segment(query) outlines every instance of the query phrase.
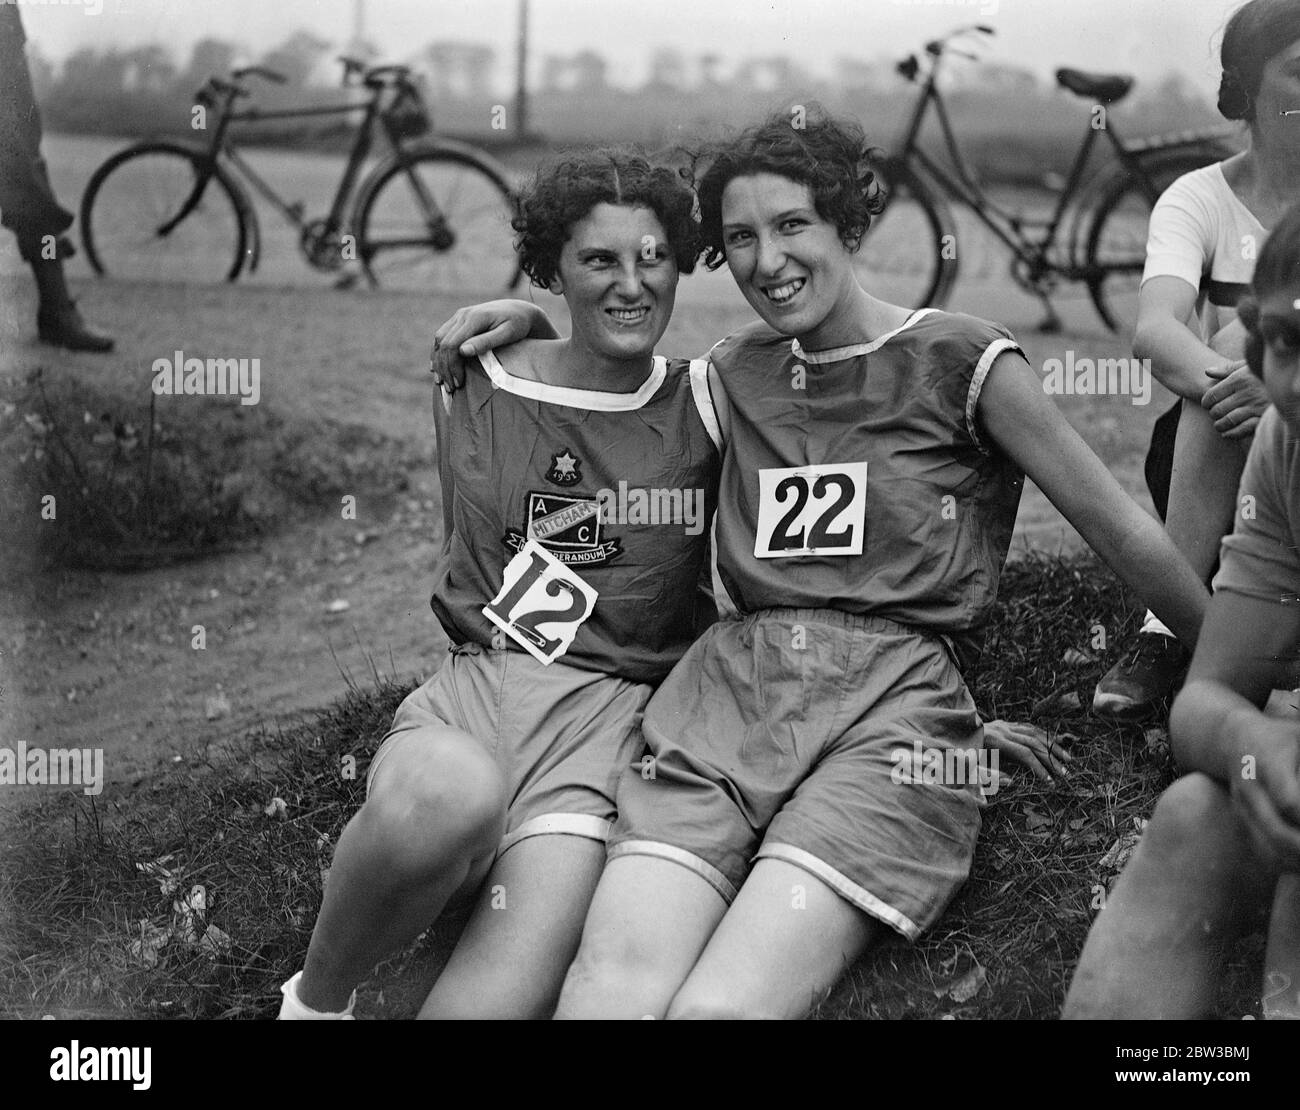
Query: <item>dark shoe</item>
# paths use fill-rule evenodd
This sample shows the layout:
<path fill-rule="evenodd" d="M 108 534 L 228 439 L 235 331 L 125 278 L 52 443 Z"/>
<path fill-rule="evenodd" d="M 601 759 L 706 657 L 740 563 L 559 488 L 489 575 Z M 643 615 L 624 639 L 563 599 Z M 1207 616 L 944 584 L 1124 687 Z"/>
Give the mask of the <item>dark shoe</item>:
<path fill-rule="evenodd" d="M 113 350 L 114 342 L 112 338 L 94 333 L 90 330 L 73 302 L 69 301 L 58 310 L 38 312 L 38 336 L 41 342 L 71 350 L 97 352 L 107 352 Z"/>
<path fill-rule="evenodd" d="M 1092 704 L 1093 714 L 1114 719 L 1137 719 L 1152 713 L 1173 693 L 1186 671 L 1190 655 L 1177 639 L 1160 633 L 1138 633 L 1133 644 L 1097 685 Z"/>

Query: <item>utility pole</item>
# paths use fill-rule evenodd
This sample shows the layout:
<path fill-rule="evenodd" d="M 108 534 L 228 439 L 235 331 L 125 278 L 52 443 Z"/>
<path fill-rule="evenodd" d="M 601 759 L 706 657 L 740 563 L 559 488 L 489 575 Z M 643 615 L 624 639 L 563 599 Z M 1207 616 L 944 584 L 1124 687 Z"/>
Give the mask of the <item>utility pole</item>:
<path fill-rule="evenodd" d="M 518 0 L 518 26 L 515 111 L 517 139 L 524 140 L 528 134 L 526 73 L 527 67 L 528 11 L 529 0 Z"/>

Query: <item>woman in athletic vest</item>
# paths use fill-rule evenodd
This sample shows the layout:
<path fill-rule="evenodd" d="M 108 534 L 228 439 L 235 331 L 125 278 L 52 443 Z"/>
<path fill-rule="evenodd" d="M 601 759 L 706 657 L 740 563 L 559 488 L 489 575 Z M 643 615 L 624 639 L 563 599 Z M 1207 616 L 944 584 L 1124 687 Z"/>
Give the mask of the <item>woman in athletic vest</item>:
<path fill-rule="evenodd" d="M 484 359 L 466 389 L 437 401 L 445 533 L 431 604 L 452 646 L 438 673 L 404 700 L 369 768 L 367 800 L 340 838 L 304 969 L 284 985 L 281 1018 L 350 1016 L 358 983 L 381 960 L 412 941 L 455 899 L 474 900 L 470 922 L 421 1012 L 430 1017 L 537 1017 L 551 1014 L 604 859 L 618 776 L 641 753 L 639 718 L 653 689 L 709 619 L 696 586 L 708 565 L 706 553 L 719 473 L 719 435 L 704 376 L 705 366 L 654 354 L 672 311 L 679 273 L 693 269 L 699 245 L 691 191 L 674 172 L 623 152 L 594 152 L 540 172 L 516 221 L 523 266 L 536 284 L 564 295 L 573 323 L 568 339 L 523 342 Z"/>

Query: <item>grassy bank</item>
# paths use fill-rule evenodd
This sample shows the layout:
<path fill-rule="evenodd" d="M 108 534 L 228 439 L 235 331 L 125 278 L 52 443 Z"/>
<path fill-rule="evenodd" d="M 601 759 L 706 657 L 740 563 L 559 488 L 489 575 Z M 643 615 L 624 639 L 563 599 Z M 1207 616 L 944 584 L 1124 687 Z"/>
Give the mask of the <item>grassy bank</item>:
<path fill-rule="evenodd" d="M 68 791 L 23 808 L 4 832 L 0 900 L 8 915 L 0 958 L 0 1016 L 271 1017 L 278 1006 L 278 984 L 302 964 L 334 843 L 362 799 L 366 766 L 406 688 L 375 676 L 300 728 L 248 735 L 234 752 L 176 765 L 129 793 L 91 799 Z M 1112 882 L 1135 833 L 1174 774 L 1163 728 L 1103 724 L 1080 707 L 1134 624 L 1134 611 L 1112 577 L 1094 561 L 1035 558 L 1011 565 L 981 664 L 969 677 L 984 716 L 1035 720 L 1070 746 L 1076 758 L 1068 785 L 1044 786 L 1019 769 L 991 800 L 971 879 L 939 925 L 916 946 L 889 941 L 852 970 L 818 1012 L 822 1018 L 892 1017 L 1051 1018 L 1057 1014 L 1099 895 Z M 360 991 L 359 1015 L 380 1017 L 413 1016 L 454 941 L 459 922 L 448 919 L 373 974 Z M 1259 943 L 1244 945 L 1220 1010 L 1229 1017 L 1258 1012 Z"/>

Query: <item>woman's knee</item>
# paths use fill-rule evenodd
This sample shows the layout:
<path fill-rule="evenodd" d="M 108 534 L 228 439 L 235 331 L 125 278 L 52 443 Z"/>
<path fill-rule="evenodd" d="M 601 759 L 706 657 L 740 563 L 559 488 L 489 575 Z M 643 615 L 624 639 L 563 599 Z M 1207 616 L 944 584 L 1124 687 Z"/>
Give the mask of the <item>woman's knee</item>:
<path fill-rule="evenodd" d="M 651 961 L 639 958 L 627 944 L 603 943 L 584 936 L 578 952 L 565 977 L 555 1016 L 562 1019 L 584 1019 L 620 1016 L 651 1018 L 661 1016 L 671 995 L 672 984 L 660 984 Z"/>
<path fill-rule="evenodd" d="M 1227 789 L 1205 774 L 1197 772 L 1181 777 L 1161 795 L 1151 819 L 1142 836 L 1141 851 L 1150 859 L 1163 863 L 1180 861 L 1209 865 L 1222 854 L 1237 855 L 1240 847 L 1236 833 L 1244 834 L 1235 815 Z"/>
<path fill-rule="evenodd" d="M 666 1016 L 672 1020 L 751 1020 L 776 1017 L 780 1015 L 762 1013 L 754 1006 L 734 996 L 718 983 L 697 985 L 687 982 L 673 999 Z"/>
<path fill-rule="evenodd" d="M 440 855 L 449 850 L 479 854 L 494 850 L 504 832 L 507 797 L 504 778 L 490 755 L 471 737 L 448 730 L 427 728 L 408 738 L 385 758 L 361 813 L 368 828 L 388 845 L 395 867 L 423 870 L 431 851 Z"/>

